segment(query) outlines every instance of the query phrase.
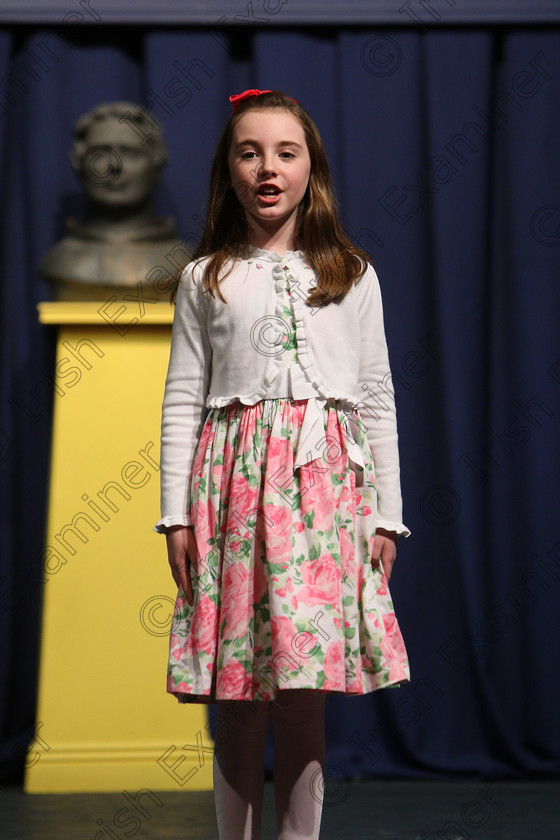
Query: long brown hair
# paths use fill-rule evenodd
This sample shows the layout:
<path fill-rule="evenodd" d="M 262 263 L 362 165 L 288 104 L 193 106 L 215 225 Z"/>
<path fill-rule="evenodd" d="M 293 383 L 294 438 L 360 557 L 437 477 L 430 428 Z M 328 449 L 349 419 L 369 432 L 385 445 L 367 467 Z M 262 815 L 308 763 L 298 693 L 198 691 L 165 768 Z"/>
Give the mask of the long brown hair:
<path fill-rule="evenodd" d="M 310 176 L 306 192 L 298 207 L 295 228 L 294 250 L 302 250 L 317 276 L 317 284 L 305 302 L 310 306 L 322 306 L 342 300 L 356 279 L 363 275 L 371 258 L 367 253 L 352 243 L 344 233 L 339 221 L 331 175 L 326 155 L 318 129 L 310 116 L 302 106 L 279 91 L 271 91 L 241 101 L 227 123 L 218 144 L 212 166 L 207 215 L 203 235 L 191 258 L 192 261 L 211 255 L 204 271 L 204 290 L 226 302 L 218 283 L 232 270 L 234 259 L 242 255 L 250 244 L 251 231 L 242 206 L 230 184 L 228 161 L 234 126 L 248 110 L 283 110 L 292 113 L 302 126 L 311 161 Z M 230 269 L 220 278 L 220 273 L 224 264 L 228 259 L 232 260 Z M 174 299 L 181 270 L 175 277 Z"/>

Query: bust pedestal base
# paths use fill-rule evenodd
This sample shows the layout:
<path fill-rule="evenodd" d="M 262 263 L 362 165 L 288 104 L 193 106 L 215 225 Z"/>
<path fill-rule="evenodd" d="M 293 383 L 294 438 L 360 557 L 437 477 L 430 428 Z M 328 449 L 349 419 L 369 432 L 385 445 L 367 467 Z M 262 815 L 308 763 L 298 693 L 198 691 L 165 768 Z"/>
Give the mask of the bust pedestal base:
<path fill-rule="evenodd" d="M 159 516 L 159 443 L 161 404 L 169 351 L 172 308 L 162 301 L 124 333 L 99 315 L 99 303 L 47 303 L 39 305 L 41 322 L 58 325 L 57 358 L 54 381 L 55 399 L 48 520 L 44 554 L 44 584 L 37 731 L 27 757 L 25 784 L 26 793 L 69 792 L 163 790 L 211 790 L 213 750 L 205 706 L 180 704 L 165 690 L 169 627 L 176 591 L 166 558 L 164 537 L 150 530 Z"/>

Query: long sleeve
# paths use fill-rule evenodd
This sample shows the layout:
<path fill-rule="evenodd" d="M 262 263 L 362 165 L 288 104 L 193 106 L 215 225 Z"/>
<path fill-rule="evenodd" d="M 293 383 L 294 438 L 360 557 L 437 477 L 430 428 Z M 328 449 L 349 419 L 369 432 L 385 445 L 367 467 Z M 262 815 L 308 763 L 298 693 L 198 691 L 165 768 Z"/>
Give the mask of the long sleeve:
<path fill-rule="evenodd" d="M 196 448 L 206 414 L 206 399 L 209 388 L 212 355 L 207 326 L 207 302 L 201 290 L 202 282 L 201 272 L 191 263 L 186 266 L 181 276 L 177 294 L 171 340 L 170 356 L 162 408 L 161 435 L 161 518 L 152 529 L 160 533 L 166 533 L 168 527 L 176 524 L 191 525 L 187 509 L 189 488 Z M 195 284 L 193 278 L 193 271 L 197 275 Z"/>
<path fill-rule="evenodd" d="M 402 522 L 402 507 L 397 427 L 395 403 L 384 325 L 381 292 L 377 275 L 372 265 L 368 264 L 367 271 L 357 283 L 360 330 L 360 360 L 358 388 L 361 393 L 360 416 L 366 429 L 366 435 L 373 455 L 378 509 L 378 526 L 409 537 L 410 531 Z"/>

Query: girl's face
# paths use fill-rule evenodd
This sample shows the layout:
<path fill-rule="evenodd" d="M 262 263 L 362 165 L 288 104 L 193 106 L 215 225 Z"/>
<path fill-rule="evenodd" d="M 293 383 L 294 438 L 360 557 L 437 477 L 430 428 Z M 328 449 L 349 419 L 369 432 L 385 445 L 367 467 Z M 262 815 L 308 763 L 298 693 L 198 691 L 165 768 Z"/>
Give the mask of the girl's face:
<path fill-rule="evenodd" d="M 253 229 L 275 232 L 285 225 L 289 228 L 294 225 L 298 206 L 305 195 L 310 175 L 311 163 L 303 128 L 295 116 L 288 111 L 278 110 L 252 110 L 243 115 L 235 125 L 228 160 L 231 183 L 244 210 L 249 226 Z"/>

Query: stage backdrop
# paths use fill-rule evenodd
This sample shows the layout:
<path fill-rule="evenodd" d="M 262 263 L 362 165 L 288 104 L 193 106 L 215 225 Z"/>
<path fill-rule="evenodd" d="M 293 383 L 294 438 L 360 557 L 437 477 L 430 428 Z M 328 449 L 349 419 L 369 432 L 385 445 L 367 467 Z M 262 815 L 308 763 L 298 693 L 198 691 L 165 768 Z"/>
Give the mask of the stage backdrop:
<path fill-rule="evenodd" d="M 159 210 L 175 216 L 186 243 L 197 242 L 213 148 L 229 112 L 228 95 L 250 87 L 282 89 L 305 105 L 316 119 L 327 146 L 345 228 L 374 258 L 381 283 L 398 406 L 405 520 L 414 535 L 401 543 L 391 588 L 411 657 L 412 685 L 360 698 L 328 698 L 328 774 L 431 778 L 445 774 L 513 777 L 559 773 L 558 687 L 560 566 L 559 487 L 560 346 L 558 342 L 560 226 L 560 30 L 552 26 L 527 28 L 446 27 L 444 2 L 437 27 L 283 29 L 280 3 L 273 25 L 159 29 L 86 25 L 0 30 L 1 303 L 0 530 L 0 630 L 1 634 L 0 753 L 3 783 L 21 781 L 26 746 L 35 743 L 34 761 L 49 747 L 46 729 L 34 731 L 42 589 L 42 556 L 52 402 L 53 335 L 38 323 L 36 305 L 51 294 L 36 272 L 41 257 L 61 235 L 63 219 L 84 209 L 68 159 L 72 127 L 78 117 L 101 101 L 130 100 L 145 104 L 164 131 L 171 157 L 158 195 Z M 139 522 L 149 539 L 153 521 Z"/>

